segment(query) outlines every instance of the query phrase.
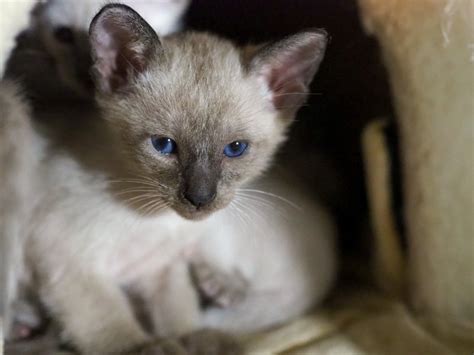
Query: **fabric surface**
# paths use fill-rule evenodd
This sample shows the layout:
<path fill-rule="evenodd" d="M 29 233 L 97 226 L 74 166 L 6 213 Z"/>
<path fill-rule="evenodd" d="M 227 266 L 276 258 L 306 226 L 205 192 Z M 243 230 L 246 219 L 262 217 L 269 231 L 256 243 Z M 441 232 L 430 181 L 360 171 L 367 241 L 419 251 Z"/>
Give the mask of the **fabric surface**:
<path fill-rule="evenodd" d="M 356 355 L 369 354 L 385 355 L 414 354 L 446 355 L 451 354 L 469 354 L 470 345 L 445 342 L 441 342 L 432 334 L 425 330 L 402 303 L 393 300 L 373 290 L 367 289 L 348 288 L 339 291 L 327 305 L 312 314 L 296 320 L 278 329 L 250 337 L 246 339 L 248 354 L 281 354 L 289 355 L 312 354 Z"/>

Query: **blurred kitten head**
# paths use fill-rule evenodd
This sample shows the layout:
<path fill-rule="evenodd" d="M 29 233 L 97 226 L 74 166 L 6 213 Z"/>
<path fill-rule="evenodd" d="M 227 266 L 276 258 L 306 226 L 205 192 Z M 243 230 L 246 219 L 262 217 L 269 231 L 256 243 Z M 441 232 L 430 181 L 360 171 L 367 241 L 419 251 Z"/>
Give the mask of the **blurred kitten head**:
<path fill-rule="evenodd" d="M 208 34 L 190 33 L 171 36 L 160 40 L 154 30 L 132 9 L 119 5 L 108 5 L 96 16 L 91 25 L 90 38 L 98 102 L 108 123 L 117 136 L 137 174 L 145 178 L 147 186 L 168 205 L 185 218 L 196 219 L 202 218 L 230 203 L 236 190 L 249 180 L 258 176 L 269 165 L 278 146 L 284 141 L 287 129 L 307 95 L 309 85 L 323 57 L 326 45 L 326 33 L 318 30 L 302 32 L 268 45 L 242 50 L 227 41 Z"/>
<path fill-rule="evenodd" d="M 38 5 L 33 14 L 33 24 L 38 31 L 47 51 L 54 60 L 60 78 L 65 85 L 81 96 L 89 96 L 92 92 L 92 82 L 90 76 L 90 51 L 88 39 L 88 30 L 92 19 L 105 2 L 98 0 L 79 0 L 75 1 L 55 0 L 49 0 Z M 183 16 L 191 0 L 129 0 L 124 2 L 143 14 L 146 19 L 156 32 L 164 36 L 179 30 L 181 26 Z"/>

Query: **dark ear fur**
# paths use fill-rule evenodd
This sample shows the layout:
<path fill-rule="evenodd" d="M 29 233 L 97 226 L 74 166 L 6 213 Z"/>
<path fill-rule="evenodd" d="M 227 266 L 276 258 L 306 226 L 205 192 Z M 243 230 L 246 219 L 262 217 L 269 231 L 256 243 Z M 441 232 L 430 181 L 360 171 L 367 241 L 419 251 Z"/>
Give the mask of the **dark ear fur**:
<path fill-rule="evenodd" d="M 269 44 L 260 49 L 254 55 L 250 63 L 250 70 L 253 75 L 257 75 L 264 85 L 269 94 L 269 99 L 276 110 L 281 110 L 296 111 L 305 101 L 309 90 L 309 86 L 324 56 L 327 42 L 327 33 L 323 30 L 309 30 L 288 37 L 278 42 Z"/>
<path fill-rule="evenodd" d="M 92 55 L 94 76 L 99 90 L 106 93 L 114 92 L 127 86 L 135 77 L 146 69 L 152 57 L 161 47 L 157 34 L 139 14 L 126 5 L 110 4 L 102 8 L 92 21 L 90 27 L 90 40 Z"/>

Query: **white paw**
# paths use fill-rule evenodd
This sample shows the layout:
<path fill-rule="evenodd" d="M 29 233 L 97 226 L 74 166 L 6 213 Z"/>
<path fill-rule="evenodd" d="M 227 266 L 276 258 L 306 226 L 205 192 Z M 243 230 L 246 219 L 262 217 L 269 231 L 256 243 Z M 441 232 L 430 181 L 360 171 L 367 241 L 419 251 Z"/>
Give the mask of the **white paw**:
<path fill-rule="evenodd" d="M 221 271 L 205 262 L 201 261 L 191 263 L 190 268 L 191 274 L 196 287 L 205 301 L 219 307 L 226 308 L 239 303 L 245 298 L 248 287 L 248 283 L 240 272 L 236 271 L 229 273 Z"/>
<path fill-rule="evenodd" d="M 46 321 L 42 315 L 40 310 L 36 305 L 24 300 L 17 300 L 12 304 L 13 320 L 7 339 L 9 341 L 21 341 L 30 339 L 42 331 L 46 325 Z"/>

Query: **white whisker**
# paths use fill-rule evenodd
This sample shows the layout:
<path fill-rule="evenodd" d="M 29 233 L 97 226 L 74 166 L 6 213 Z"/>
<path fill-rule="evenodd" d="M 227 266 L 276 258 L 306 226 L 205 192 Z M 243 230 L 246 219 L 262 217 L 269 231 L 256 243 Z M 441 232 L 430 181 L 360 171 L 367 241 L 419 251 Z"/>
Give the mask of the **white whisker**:
<path fill-rule="evenodd" d="M 275 198 L 280 200 L 288 204 L 298 210 L 302 211 L 302 208 L 291 201 L 281 196 L 275 194 L 260 190 L 252 189 L 240 189 L 237 191 L 242 192 L 247 192 L 260 194 Z"/>
<path fill-rule="evenodd" d="M 120 196 L 128 194 L 144 192 L 148 192 L 152 193 L 156 192 L 156 190 L 151 188 L 132 188 L 128 189 L 125 189 L 114 194 L 117 196 Z"/>

